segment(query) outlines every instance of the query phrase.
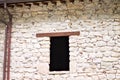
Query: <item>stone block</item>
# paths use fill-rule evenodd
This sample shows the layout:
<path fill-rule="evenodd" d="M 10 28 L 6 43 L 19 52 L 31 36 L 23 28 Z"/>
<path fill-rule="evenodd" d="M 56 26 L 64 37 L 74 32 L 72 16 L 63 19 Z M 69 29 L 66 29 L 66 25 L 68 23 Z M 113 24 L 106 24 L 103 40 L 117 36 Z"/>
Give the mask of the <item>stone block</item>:
<path fill-rule="evenodd" d="M 57 1 L 57 6 L 61 6 L 63 4 L 59 1 Z"/>
<path fill-rule="evenodd" d="M 108 52 L 112 50 L 114 48 L 111 46 L 105 46 L 101 47 L 97 47 L 97 49 L 100 53 L 101 51 L 101 55 L 103 51 L 103 55 L 107 50 Z"/>
<path fill-rule="evenodd" d="M 109 36 L 103 36 L 103 40 L 106 41 L 107 41 L 111 40 L 111 37 Z"/>
<path fill-rule="evenodd" d="M 92 47 L 87 47 L 83 50 L 86 52 L 90 52 L 89 53 L 95 52 L 94 51 Z"/>
<path fill-rule="evenodd" d="M 96 44 L 96 46 L 100 47 L 105 46 L 106 46 L 106 42 L 102 41 L 97 41 Z"/>
<path fill-rule="evenodd" d="M 54 79 L 52 80 L 63 80 L 63 78 L 59 75 L 55 75 Z"/>
<path fill-rule="evenodd" d="M 111 56 L 113 52 L 111 51 L 106 51 L 104 52 L 103 53 L 104 57 L 110 57 Z"/>
<path fill-rule="evenodd" d="M 36 72 L 36 69 L 32 68 L 24 68 L 24 70 L 27 74 L 27 72 L 31 73 Z"/>
<path fill-rule="evenodd" d="M 70 73 L 76 73 L 77 65 L 76 61 L 71 61 L 70 64 Z"/>
<path fill-rule="evenodd" d="M 115 42 L 116 41 L 110 40 L 107 42 L 108 47 L 109 46 L 115 46 L 116 45 Z"/>
<path fill-rule="evenodd" d="M 47 57 L 51 56 L 50 55 L 50 51 L 48 52 L 42 52 L 42 56 Z M 47 60 L 48 60 L 48 59 L 47 58 Z"/>
<path fill-rule="evenodd" d="M 114 48 L 113 46 L 113 51 L 116 52 L 120 53 L 118 52 L 120 52 L 120 48 L 115 46 Z"/>
<path fill-rule="evenodd" d="M 77 56 L 77 61 L 78 63 L 87 62 L 87 61 L 88 60 L 83 57 Z"/>
<path fill-rule="evenodd" d="M 114 54 L 114 51 L 111 55 L 112 57 L 116 57 L 119 58 L 120 57 L 120 53 L 115 52 Z"/>
<path fill-rule="evenodd" d="M 74 80 L 75 78 L 76 77 L 71 77 L 71 76 L 66 79 L 68 80 Z"/>
<path fill-rule="evenodd" d="M 33 78 L 37 80 L 42 80 L 41 76 L 40 75 L 36 75 L 36 73 Z M 33 76 L 33 75 L 32 74 L 32 76 Z"/>
<path fill-rule="evenodd" d="M 101 74 L 97 76 L 100 78 L 98 79 L 105 80 L 106 80 L 106 75 L 102 74 Z"/>
<path fill-rule="evenodd" d="M 40 57 L 39 61 L 40 59 L 40 61 L 49 63 L 50 61 L 49 57 L 41 56 L 43 57 Z"/>
<path fill-rule="evenodd" d="M 108 75 L 109 77 L 109 74 L 114 74 L 112 75 L 116 74 L 117 71 L 114 69 L 109 69 L 111 70 L 107 70 L 106 72 Z"/>
<path fill-rule="evenodd" d="M 108 80 L 112 80 L 115 79 L 115 74 L 107 74 L 107 78 Z"/>
<path fill-rule="evenodd" d="M 101 58 L 100 58 L 93 59 L 93 62 L 96 63 L 101 63 L 102 59 L 101 61 Z"/>
<path fill-rule="evenodd" d="M 49 49 L 45 48 L 44 48 L 40 49 L 41 54 L 43 52 L 44 52 L 48 53 L 49 51 Z"/>
<path fill-rule="evenodd" d="M 120 80 L 118 79 L 120 79 L 120 74 L 116 74 L 116 79 Z"/>
<path fill-rule="evenodd" d="M 34 48 L 39 49 L 40 49 L 40 45 L 38 44 L 34 44 Z"/>
<path fill-rule="evenodd" d="M 40 63 L 37 67 L 37 71 L 40 73 L 38 74 L 45 75 L 49 73 L 49 64 L 47 63 Z"/>
<path fill-rule="evenodd" d="M 103 57 L 102 61 L 109 62 L 114 62 L 118 60 L 118 58 L 112 57 Z"/>

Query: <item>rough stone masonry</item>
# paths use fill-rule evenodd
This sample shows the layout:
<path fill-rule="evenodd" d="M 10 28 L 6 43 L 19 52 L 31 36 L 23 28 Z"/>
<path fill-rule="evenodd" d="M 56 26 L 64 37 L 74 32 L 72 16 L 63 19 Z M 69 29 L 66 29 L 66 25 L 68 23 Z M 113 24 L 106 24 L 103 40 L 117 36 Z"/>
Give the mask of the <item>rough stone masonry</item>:
<path fill-rule="evenodd" d="M 75 0 L 74 3 L 68 2 L 66 4 L 59 2 L 58 0 L 56 5 L 51 3 L 52 2 L 48 2 L 48 5 L 47 5 L 40 3 L 37 5 L 31 3 L 31 6 L 23 5 L 22 7 L 16 6 L 12 7 L 14 8 L 9 7 L 10 12 L 12 13 L 14 18 L 13 19 L 12 38 L 11 53 L 10 80 L 120 80 L 120 0 L 92 0 L 92 2 L 88 0 L 84 0 L 84 2 L 78 1 L 80 0 Z M 64 31 L 80 31 L 81 34 L 78 36 L 70 36 L 69 42 L 70 56 L 70 71 L 56 72 L 52 73 L 49 71 L 49 67 L 50 57 L 49 58 L 50 52 L 50 41 L 49 37 L 45 37 L 39 38 L 36 37 L 36 33 L 55 32 L 61 32 Z M 3 68 L 4 43 L 5 31 L 4 33 L 5 27 L 6 26 L 0 23 L 0 80 L 2 80 Z"/>

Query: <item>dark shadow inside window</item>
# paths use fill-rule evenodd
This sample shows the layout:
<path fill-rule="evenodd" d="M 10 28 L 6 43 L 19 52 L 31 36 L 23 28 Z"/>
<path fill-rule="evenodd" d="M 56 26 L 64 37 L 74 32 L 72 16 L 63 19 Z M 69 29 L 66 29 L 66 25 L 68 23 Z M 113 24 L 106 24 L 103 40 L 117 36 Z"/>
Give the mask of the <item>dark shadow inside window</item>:
<path fill-rule="evenodd" d="M 51 37 L 50 40 L 50 71 L 69 71 L 69 37 L 67 36 L 63 36 L 61 37 Z"/>

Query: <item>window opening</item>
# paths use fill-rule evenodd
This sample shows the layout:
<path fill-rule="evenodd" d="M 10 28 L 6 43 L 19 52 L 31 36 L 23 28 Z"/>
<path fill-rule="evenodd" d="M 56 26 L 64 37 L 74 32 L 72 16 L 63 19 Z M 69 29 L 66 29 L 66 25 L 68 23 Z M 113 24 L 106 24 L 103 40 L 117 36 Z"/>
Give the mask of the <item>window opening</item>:
<path fill-rule="evenodd" d="M 69 71 L 69 36 L 61 36 L 63 37 L 59 36 L 61 37 L 50 37 L 50 71 Z"/>

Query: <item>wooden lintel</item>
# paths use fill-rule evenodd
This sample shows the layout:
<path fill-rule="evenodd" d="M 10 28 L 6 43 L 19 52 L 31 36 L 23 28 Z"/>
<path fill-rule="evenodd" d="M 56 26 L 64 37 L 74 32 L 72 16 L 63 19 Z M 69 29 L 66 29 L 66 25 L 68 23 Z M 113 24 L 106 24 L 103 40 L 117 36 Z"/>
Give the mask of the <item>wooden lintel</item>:
<path fill-rule="evenodd" d="M 45 33 L 38 33 L 37 32 L 36 37 L 51 37 L 64 36 L 69 36 L 76 35 L 80 35 L 80 32 L 79 31 L 75 31 L 73 32 L 57 32 Z"/>

